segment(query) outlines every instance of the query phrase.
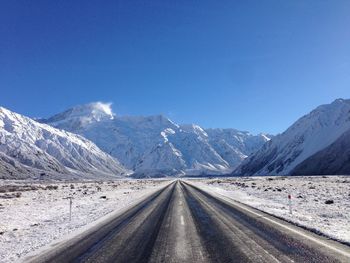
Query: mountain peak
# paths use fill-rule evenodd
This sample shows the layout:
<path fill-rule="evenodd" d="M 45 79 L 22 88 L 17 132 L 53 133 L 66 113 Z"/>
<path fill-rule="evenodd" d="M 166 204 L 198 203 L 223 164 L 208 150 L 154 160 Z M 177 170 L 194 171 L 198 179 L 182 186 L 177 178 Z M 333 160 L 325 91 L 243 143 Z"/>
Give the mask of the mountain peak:
<path fill-rule="evenodd" d="M 345 103 L 350 104 L 350 99 L 347 99 L 339 98 L 335 100 L 334 100 L 332 104 L 335 103 Z"/>
<path fill-rule="evenodd" d="M 103 119 L 113 119 L 115 115 L 113 112 L 111 107 L 112 103 L 96 102 L 86 104 L 77 106 L 65 111 L 70 113 L 70 117 L 88 117 L 92 118 L 97 121 L 99 121 Z"/>
<path fill-rule="evenodd" d="M 202 137 L 204 138 L 208 137 L 208 134 L 204 131 L 205 130 L 198 125 L 194 124 L 183 124 L 180 126 L 183 131 L 197 134 L 197 135 Z"/>
<path fill-rule="evenodd" d="M 75 106 L 61 113 L 57 114 L 53 116 L 48 119 L 40 120 L 40 121 L 45 123 L 56 124 L 53 126 L 60 128 L 64 127 L 66 129 L 70 131 L 79 129 L 89 124 L 106 120 L 110 120 L 114 119 L 115 115 L 112 110 L 111 103 L 97 102 L 93 102 L 87 104 Z M 67 122 L 69 125 L 69 127 L 66 126 Z"/>

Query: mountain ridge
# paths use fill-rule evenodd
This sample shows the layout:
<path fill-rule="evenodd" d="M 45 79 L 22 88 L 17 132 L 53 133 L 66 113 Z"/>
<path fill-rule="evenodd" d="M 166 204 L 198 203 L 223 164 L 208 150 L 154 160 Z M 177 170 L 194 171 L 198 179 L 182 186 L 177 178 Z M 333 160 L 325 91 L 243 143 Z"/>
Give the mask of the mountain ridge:
<path fill-rule="evenodd" d="M 93 119 L 93 121 L 80 121 L 86 119 L 83 115 L 76 119 L 64 114 L 68 112 L 76 112 L 75 107 L 64 112 L 56 114 L 54 118 L 42 119 L 41 121 L 57 128 L 64 129 L 81 135 L 96 143 L 99 147 L 119 160 L 123 165 L 139 174 L 149 173 L 151 171 L 158 175 L 161 171 L 165 172 L 169 171 L 181 174 L 188 172 L 193 173 L 206 173 L 210 174 L 223 173 L 228 173 L 246 157 L 246 152 L 250 152 L 255 150 L 262 146 L 269 138 L 264 135 L 253 135 L 247 132 L 240 132 L 232 128 L 232 133 L 240 133 L 236 137 L 231 139 L 230 142 L 211 140 L 208 135 L 206 130 L 195 124 L 177 124 L 163 115 L 143 116 L 118 116 L 112 112 L 113 118 Z M 156 160 L 162 160 L 161 167 Z M 80 110 L 84 105 L 77 106 Z M 250 143 L 244 143 L 245 140 L 250 141 Z M 91 103 L 86 106 L 94 105 L 95 103 Z M 241 153 L 243 149 L 245 154 Z M 221 133 L 217 130 L 217 134 Z M 222 146 L 215 146 L 218 144 Z"/>
<path fill-rule="evenodd" d="M 99 149 L 96 145 L 82 136 L 65 131 L 57 129 L 53 127 L 33 120 L 29 118 L 6 109 L 0 106 L 0 147 L 3 175 L 7 177 L 17 170 L 27 171 L 27 175 L 22 176 L 35 176 L 31 173 L 36 173 L 67 174 L 67 177 L 72 174 L 80 174 L 79 176 L 84 177 L 84 173 L 92 175 L 96 174 L 113 176 L 118 175 L 126 175 L 128 172 L 118 161 Z"/>
<path fill-rule="evenodd" d="M 350 100 L 338 99 L 329 104 L 320 105 L 312 111 L 300 118 L 285 131 L 273 138 L 260 149 L 241 163 L 239 167 L 234 170 L 233 174 L 240 175 L 289 175 L 295 167 L 309 157 L 330 145 L 340 137 L 345 132 L 350 129 Z"/>

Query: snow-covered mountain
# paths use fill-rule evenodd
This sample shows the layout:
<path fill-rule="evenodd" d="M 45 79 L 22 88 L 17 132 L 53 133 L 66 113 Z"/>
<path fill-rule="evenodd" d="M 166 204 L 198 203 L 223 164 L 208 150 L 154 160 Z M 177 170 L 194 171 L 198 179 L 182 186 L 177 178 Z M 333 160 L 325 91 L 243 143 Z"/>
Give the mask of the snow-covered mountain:
<path fill-rule="evenodd" d="M 30 177 L 31 173 L 33 175 L 37 175 L 41 173 L 39 169 L 37 169 L 23 165 L 14 158 L 5 154 L 2 152 L 0 152 L 0 179 L 24 179 Z"/>
<path fill-rule="evenodd" d="M 235 129 L 207 129 L 206 132 L 209 138 L 209 142 L 213 147 L 233 168 L 239 165 L 243 160 L 256 151 L 266 142 L 270 140 L 274 136 L 265 134 L 261 134 L 254 136 L 248 132 L 244 131 L 239 131 Z"/>
<path fill-rule="evenodd" d="M 88 125 L 88 124 L 105 120 L 113 119 L 114 116 L 111 110 L 111 104 L 107 103 L 95 102 L 97 103 L 93 103 L 84 105 L 80 105 L 73 108 L 69 109 L 46 120 L 46 122 L 55 124 L 53 125 L 58 128 L 62 127 L 66 130 L 73 131 L 78 131 Z"/>
<path fill-rule="evenodd" d="M 324 149 L 316 153 L 305 160 L 298 165 L 292 170 L 291 174 L 294 175 L 350 175 L 350 129 L 342 135 L 333 143 Z"/>
<path fill-rule="evenodd" d="M 0 107 L 0 174 L 2 178 L 16 178 L 35 177 L 39 174 L 56 174 L 54 175 L 64 174 L 68 176 L 112 175 L 111 176 L 126 174 L 127 170 L 114 158 L 110 156 L 101 150 L 92 142 L 78 135 L 54 128 L 48 125 L 37 122 L 29 118 Z"/>
<path fill-rule="evenodd" d="M 179 174 L 221 173 L 230 172 L 235 167 L 249 154 L 260 148 L 269 138 L 262 134 L 255 136 L 245 132 L 241 132 L 233 129 L 217 130 L 205 130 L 197 125 L 179 125 L 162 115 L 149 116 L 145 117 L 139 116 L 117 116 L 113 114 L 109 104 L 99 102 L 75 107 L 48 119 L 39 120 L 55 127 L 79 134 L 92 141 L 107 153 L 115 157 L 126 167 L 135 171 L 137 175 L 143 176 L 167 174 Z M 207 134 L 212 133 L 212 137 Z"/>
<path fill-rule="evenodd" d="M 314 110 L 297 121 L 283 133 L 276 136 L 255 153 L 248 157 L 234 172 L 234 174 L 247 175 L 283 175 L 294 174 L 293 170 L 300 164 L 310 157 L 334 143 L 343 134 L 350 129 L 350 100 L 337 99 L 333 103 L 319 106 Z M 324 160 L 321 158 L 320 163 Z M 309 174 L 312 171 L 308 170 Z"/>

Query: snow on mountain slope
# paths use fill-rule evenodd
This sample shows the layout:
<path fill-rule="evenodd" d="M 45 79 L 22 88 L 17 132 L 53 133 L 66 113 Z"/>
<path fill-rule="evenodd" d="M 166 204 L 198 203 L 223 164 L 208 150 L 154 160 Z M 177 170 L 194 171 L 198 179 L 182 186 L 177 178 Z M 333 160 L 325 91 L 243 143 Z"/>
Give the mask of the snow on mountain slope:
<path fill-rule="evenodd" d="M 235 129 L 207 129 L 206 132 L 208 134 L 209 142 L 213 147 L 220 155 L 224 159 L 229 163 L 231 168 L 235 168 L 237 166 L 249 155 L 261 148 L 263 144 L 270 140 L 273 136 L 263 134 L 253 135 L 248 132 L 244 131 L 239 131 Z"/>
<path fill-rule="evenodd" d="M 125 166 L 133 170 L 142 169 L 146 169 L 145 165 L 139 165 L 143 163 L 145 158 L 149 159 L 153 156 L 155 160 L 158 159 L 158 150 L 151 151 L 156 147 L 163 144 L 167 141 L 167 133 L 171 133 L 178 129 L 178 126 L 160 114 L 156 116 L 142 117 L 135 116 L 119 117 L 109 121 L 96 122 L 85 127 L 85 128 L 80 134 L 93 141 L 102 149 L 113 156 L 117 157 Z M 167 147 L 162 147 L 162 149 L 166 149 L 168 158 L 170 154 L 174 155 L 173 160 L 177 160 L 177 150 L 172 151 Z M 163 159 L 162 167 L 166 165 L 166 159 Z M 174 163 L 168 163 L 169 167 L 176 166 Z M 148 151 L 151 156 L 145 155 Z M 156 168 L 153 164 L 150 168 Z M 150 159 L 149 161 L 144 163 L 150 163 Z"/>
<path fill-rule="evenodd" d="M 276 175 L 289 175 L 295 167 L 309 157 L 328 146 L 335 141 L 345 132 L 350 129 L 350 100 L 337 99 L 333 103 L 320 106 L 308 114 L 302 117 L 283 133 L 275 137 L 267 143 L 259 150 L 246 159 L 234 172 L 234 174 L 249 175 L 265 175 L 269 174 Z"/>
<path fill-rule="evenodd" d="M 166 175 L 169 176 L 182 174 L 182 173 L 186 168 L 186 164 L 182 157 L 182 155 L 170 142 L 166 141 L 157 145 L 149 150 L 145 152 L 138 162 L 135 167 L 135 171 L 136 171 L 134 176 L 139 177 L 149 176 L 154 177 L 162 176 Z"/>
<path fill-rule="evenodd" d="M 208 136 L 202 128 L 197 125 L 180 125 L 180 131 L 176 134 L 170 135 L 169 139 L 175 146 L 175 147 L 181 151 L 186 161 L 188 167 L 201 170 L 201 169 L 214 170 L 226 170 L 230 168 L 229 163 L 222 158 L 214 149 L 209 143 Z"/>
<path fill-rule="evenodd" d="M 13 158 L 1 152 L 0 153 L 0 179 L 10 179 L 8 178 L 24 179 L 30 176 L 31 172 L 33 174 L 38 174 L 41 172 L 39 172 L 34 169 L 25 166 L 20 163 Z"/>
<path fill-rule="evenodd" d="M 206 131 L 197 125 L 178 125 L 162 115 L 144 117 L 136 116 L 116 116 L 110 109 L 110 105 L 99 103 L 91 103 L 86 105 L 75 107 L 48 119 L 40 121 L 56 127 L 79 134 L 96 143 L 102 150 L 115 157 L 126 167 L 133 170 L 138 174 L 152 173 L 157 174 L 163 173 L 181 174 L 188 172 L 192 174 L 229 172 L 244 158 L 246 154 L 259 148 L 267 140 L 263 139 L 253 140 L 254 135 L 246 134 L 240 138 L 242 142 L 239 149 L 236 144 L 231 144 L 231 139 L 228 133 L 224 142 L 214 140 L 210 140 Z M 216 143 L 225 143 L 225 146 L 216 147 Z M 97 111 L 99 118 L 94 117 Z M 220 148 L 221 152 L 215 150 Z"/>
<path fill-rule="evenodd" d="M 39 123 L 29 118 L 0 107 L 0 161 L 1 159 L 0 169 L 8 175 L 22 176 L 17 173 L 25 172 L 28 174 L 38 170 L 48 172 L 52 172 L 60 174 L 81 173 L 118 175 L 127 172 L 118 161 L 101 150 L 94 144 L 81 136 L 57 129 L 45 124 Z"/>
<path fill-rule="evenodd" d="M 342 135 L 333 143 L 324 149 L 316 153 L 305 160 L 298 165 L 292 170 L 291 175 L 296 175 L 350 175 L 350 129 Z"/>

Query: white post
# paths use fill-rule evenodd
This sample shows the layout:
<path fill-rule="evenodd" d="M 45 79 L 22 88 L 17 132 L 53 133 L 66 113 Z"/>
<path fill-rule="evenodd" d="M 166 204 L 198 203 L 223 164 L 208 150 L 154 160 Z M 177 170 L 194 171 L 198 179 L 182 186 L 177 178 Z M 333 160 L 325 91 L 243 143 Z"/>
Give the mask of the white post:
<path fill-rule="evenodd" d="M 292 205 L 291 198 L 291 194 L 288 195 L 289 205 L 289 211 L 291 215 L 292 213 Z"/>
<path fill-rule="evenodd" d="M 72 207 L 72 197 L 69 197 L 69 201 L 70 199 L 69 204 L 69 215 L 70 213 L 69 217 L 69 221 L 71 221 Z"/>

